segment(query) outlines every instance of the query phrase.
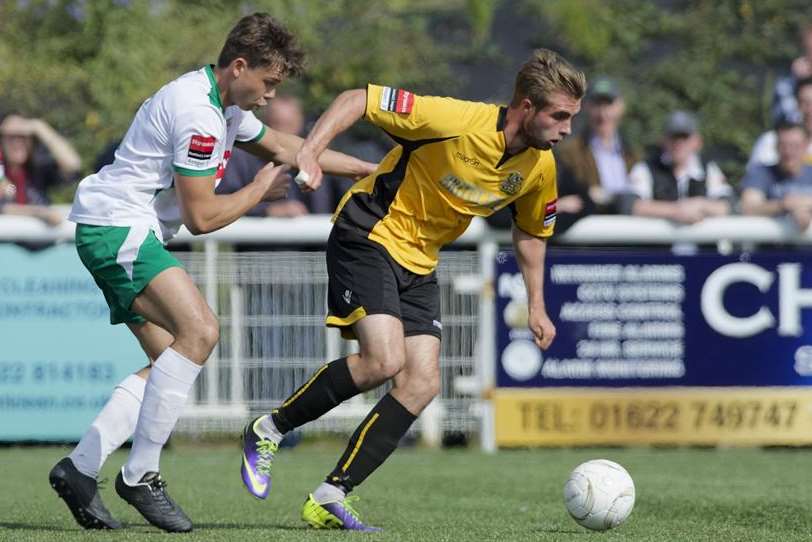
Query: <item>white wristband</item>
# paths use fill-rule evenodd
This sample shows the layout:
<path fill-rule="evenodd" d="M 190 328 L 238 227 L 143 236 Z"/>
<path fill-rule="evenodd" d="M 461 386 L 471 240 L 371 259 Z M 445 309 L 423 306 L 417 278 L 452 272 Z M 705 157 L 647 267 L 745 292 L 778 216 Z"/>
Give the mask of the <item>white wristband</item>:
<path fill-rule="evenodd" d="M 299 172 L 294 179 L 297 185 L 300 187 L 309 182 L 310 178 L 309 174 L 305 172 L 300 170 Z"/>

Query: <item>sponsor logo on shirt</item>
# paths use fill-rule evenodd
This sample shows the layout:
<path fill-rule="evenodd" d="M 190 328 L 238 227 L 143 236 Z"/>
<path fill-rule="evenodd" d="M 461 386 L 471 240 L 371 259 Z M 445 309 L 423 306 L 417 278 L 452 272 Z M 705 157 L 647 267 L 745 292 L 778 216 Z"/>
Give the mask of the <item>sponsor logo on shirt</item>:
<path fill-rule="evenodd" d="M 192 136 L 189 145 L 188 158 L 195 160 L 204 161 L 210 159 L 213 153 L 216 141 L 215 136 L 205 136 L 196 134 Z"/>
<path fill-rule="evenodd" d="M 488 208 L 494 210 L 507 198 L 501 196 L 500 194 L 488 191 L 474 183 L 451 174 L 446 174 L 438 183 L 448 192 L 454 195 L 467 203 Z"/>
<path fill-rule="evenodd" d="M 481 163 L 477 158 L 465 156 L 461 151 L 457 151 L 454 156 L 458 159 L 465 163 L 466 165 L 477 168 L 480 167 Z"/>
<path fill-rule="evenodd" d="M 411 113 L 414 103 L 414 93 L 401 89 L 394 89 L 390 87 L 384 87 L 381 95 L 380 110 L 406 114 Z"/>
<path fill-rule="evenodd" d="M 557 214 L 557 199 L 554 199 L 546 204 L 545 209 L 544 221 L 543 222 L 544 227 L 548 227 L 555 223 Z"/>

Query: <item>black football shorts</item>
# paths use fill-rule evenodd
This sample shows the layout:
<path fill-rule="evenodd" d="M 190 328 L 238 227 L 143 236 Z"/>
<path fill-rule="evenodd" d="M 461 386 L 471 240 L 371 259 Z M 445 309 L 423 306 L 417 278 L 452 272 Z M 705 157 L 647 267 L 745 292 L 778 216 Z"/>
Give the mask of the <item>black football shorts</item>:
<path fill-rule="evenodd" d="M 329 281 L 328 286 L 328 308 L 327 325 L 340 328 L 344 339 L 357 339 L 351 326 L 365 316 L 373 314 L 389 314 L 400 319 L 404 327 L 405 337 L 426 334 L 440 338 L 442 326 L 440 318 L 440 294 L 435 272 L 425 275 L 416 274 L 395 262 L 383 246 L 367 238 L 363 233 L 339 221 L 333 227 L 328 241 L 326 256 Z"/>

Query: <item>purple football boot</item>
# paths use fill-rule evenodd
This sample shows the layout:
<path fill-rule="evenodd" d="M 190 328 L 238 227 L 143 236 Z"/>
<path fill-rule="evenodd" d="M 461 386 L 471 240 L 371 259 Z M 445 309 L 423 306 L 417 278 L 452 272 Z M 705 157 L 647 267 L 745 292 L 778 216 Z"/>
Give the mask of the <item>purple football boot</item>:
<path fill-rule="evenodd" d="M 266 416 L 262 416 L 247 424 L 243 432 L 243 454 L 241 468 L 242 481 L 251 494 L 260 499 L 266 499 L 271 489 L 271 468 L 274 456 L 278 449 L 278 443 L 259 435 L 256 430 L 257 424 Z"/>

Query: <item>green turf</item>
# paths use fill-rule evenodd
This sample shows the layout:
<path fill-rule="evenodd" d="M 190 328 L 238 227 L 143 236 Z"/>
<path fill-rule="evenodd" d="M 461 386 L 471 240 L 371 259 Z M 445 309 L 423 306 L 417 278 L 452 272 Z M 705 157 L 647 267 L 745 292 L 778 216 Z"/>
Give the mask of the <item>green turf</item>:
<path fill-rule="evenodd" d="M 357 492 L 362 498 L 358 508 L 366 522 L 386 528 L 384 533 L 371 535 L 306 530 L 298 518 L 302 500 L 334 463 L 340 449 L 333 445 L 305 445 L 280 453 L 271 497 L 263 503 L 249 496 L 242 486 L 238 474 L 239 450 L 232 446 L 196 446 L 185 443 L 163 454 L 162 469 L 172 495 L 183 505 L 197 527 L 190 535 L 172 535 L 172 540 L 264 541 L 356 539 L 383 540 L 539 541 L 636 540 L 665 541 L 786 541 L 812 539 L 812 450 L 713 450 L 599 449 L 506 451 L 490 456 L 474 451 L 439 451 L 402 449 Z M 163 535 L 143 522 L 138 514 L 115 496 L 111 483 L 102 491 L 109 508 L 127 527 L 121 532 L 87 532 L 79 529 L 47 483 L 48 468 L 66 452 L 60 448 L 0 448 L 0 541 L 147 540 Z M 627 524 L 606 533 L 591 533 L 574 524 L 562 505 L 561 488 L 569 470 L 581 461 L 601 457 L 612 459 L 627 467 L 637 485 L 637 505 Z M 121 451 L 110 459 L 103 474 L 111 480 L 125 456 Z"/>

